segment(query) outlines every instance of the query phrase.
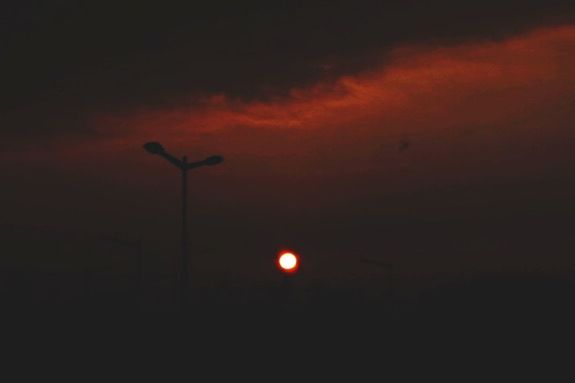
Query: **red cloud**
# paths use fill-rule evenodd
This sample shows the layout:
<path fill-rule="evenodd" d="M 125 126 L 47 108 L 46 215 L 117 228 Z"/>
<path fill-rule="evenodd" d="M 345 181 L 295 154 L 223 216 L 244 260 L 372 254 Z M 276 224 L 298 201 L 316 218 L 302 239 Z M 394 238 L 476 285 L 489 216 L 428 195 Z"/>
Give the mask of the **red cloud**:
<path fill-rule="evenodd" d="M 169 110 L 144 110 L 125 116 L 99 116 L 94 122 L 102 136 L 102 144 L 111 146 L 112 151 L 148 139 L 160 139 L 180 150 L 210 151 L 209 145 L 229 154 L 244 157 L 254 156 L 277 158 L 279 169 L 292 167 L 293 161 L 324 160 L 320 167 L 329 173 L 331 164 L 344 166 L 331 168 L 336 174 L 346 169 L 362 173 L 364 168 L 348 161 L 356 159 L 382 161 L 368 165 L 376 169 L 394 167 L 390 163 L 398 143 L 402 139 L 413 140 L 413 157 L 429 155 L 431 162 L 452 162 L 455 167 L 467 158 L 472 166 L 481 167 L 478 161 L 492 162 L 508 153 L 529 154 L 520 151 L 573 137 L 570 127 L 573 123 L 572 101 L 575 97 L 575 26 L 565 26 L 539 30 L 502 41 L 476 42 L 454 46 L 433 46 L 401 47 L 384 56 L 382 65 L 366 73 L 343 77 L 332 83 L 319 84 L 305 89 L 293 89 L 288 96 L 266 101 L 246 101 L 230 99 L 223 95 L 210 96 L 187 108 L 180 107 Z M 290 157 L 289 164 L 281 164 L 284 157 Z"/>
<path fill-rule="evenodd" d="M 246 101 L 213 94 L 186 107 L 134 111 L 121 115 L 102 115 L 93 117 L 93 126 L 98 135 L 85 141 L 66 138 L 48 147 L 43 155 L 61 168 L 77 167 L 78 172 L 99 173 L 104 169 L 117 178 L 133 170 L 143 176 L 149 172 L 161 172 L 167 164 L 154 165 L 141 149 L 141 143 L 157 139 L 176 154 L 188 154 L 192 159 L 219 152 L 229 161 L 215 172 L 221 178 L 218 185 L 235 189 L 237 198 L 258 199 L 264 195 L 303 196 L 311 192 L 334 199 L 434 187 L 471 182 L 496 182 L 536 177 L 551 173 L 563 178 L 574 159 L 570 144 L 574 142 L 575 96 L 575 26 L 563 26 L 537 30 L 501 41 L 472 42 L 453 46 L 416 46 L 400 47 L 382 56 L 382 64 L 367 72 L 343 77 L 333 82 L 292 90 L 288 95 L 265 101 Z M 321 203 L 319 198 L 309 200 Z"/>

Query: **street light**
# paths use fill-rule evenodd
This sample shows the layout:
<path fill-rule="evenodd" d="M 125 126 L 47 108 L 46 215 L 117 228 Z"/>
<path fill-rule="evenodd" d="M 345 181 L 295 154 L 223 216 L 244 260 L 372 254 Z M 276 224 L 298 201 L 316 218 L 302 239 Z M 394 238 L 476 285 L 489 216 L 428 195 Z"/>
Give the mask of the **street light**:
<path fill-rule="evenodd" d="M 157 142 L 147 142 L 142 146 L 146 151 L 154 155 L 159 155 L 178 168 L 181 172 L 181 194 L 182 198 L 181 205 L 181 220 L 182 224 L 181 233 L 181 256 L 180 279 L 180 296 L 182 309 L 186 306 L 187 302 L 189 265 L 188 260 L 187 221 L 187 171 L 203 166 L 210 166 L 219 164 L 223 162 L 223 157 L 218 155 L 211 156 L 201 161 L 195 162 L 188 162 L 186 155 L 179 159 L 167 152 L 161 144 Z"/>
<path fill-rule="evenodd" d="M 394 265 L 388 262 L 384 262 L 380 260 L 369 258 L 361 258 L 360 261 L 362 263 L 374 265 L 387 270 L 388 272 L 388 297 L 392 306 L 393 306 L 394 302 Z"/>

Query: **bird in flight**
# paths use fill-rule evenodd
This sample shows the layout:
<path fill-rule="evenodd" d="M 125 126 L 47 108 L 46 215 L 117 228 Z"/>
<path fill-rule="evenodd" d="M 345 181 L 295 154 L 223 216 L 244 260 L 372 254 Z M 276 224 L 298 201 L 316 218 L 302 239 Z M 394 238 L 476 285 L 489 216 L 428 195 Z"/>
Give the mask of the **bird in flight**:
<path fill-rule="evenodd" d="M 399 152 L 401 152 L 407 150 L 411 144 L 411 142 L 410 141 L 406 139 L 402 139 L 399 143 L 399 149 L 398 147 Z"/>

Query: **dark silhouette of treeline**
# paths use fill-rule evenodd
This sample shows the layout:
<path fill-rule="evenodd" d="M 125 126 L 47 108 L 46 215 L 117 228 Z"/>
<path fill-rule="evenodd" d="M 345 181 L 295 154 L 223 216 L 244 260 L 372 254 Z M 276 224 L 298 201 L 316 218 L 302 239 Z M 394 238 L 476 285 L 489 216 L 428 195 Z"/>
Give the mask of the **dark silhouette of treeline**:
<path fill-rule="evenodd" d="M 555 276 L 534 272 L 530 273 L 485 273 L 466 278 L 444 278 L 425 281 L 402 281 L 399 276 L 396 291 L 388 292 L 383 279 L 380 285 L 361 285 L 351 280 L 339 283 L 327 283 L 317 282 L 298 285 L 286 290 L 279 275 L 277 280 L 258 283 L 238 283 L 192 286 L 186 311 L 207 317 L 214 316 L 232 317 L 279 313 L 303 315 L 310 318 L 316 316 L 384 318 L 418 322 L 437 325 L 482 322 L 516 321 L 536 323 L 558 324 L 575 318 L 572 300 L 575 293 L 575 279 L 567 275 Z M 163 283 L 151 280 L 144 281 L 136 274 L 30 270 L 2 270 L 0 276 L 1 305 L 5 316 L 28 315 L 32 313 L 43 315 L 77 315 L 118 317 L 124 315 L 141 315 L 180 316 L 181 309 L 175 276 L 165 275 Z"/>

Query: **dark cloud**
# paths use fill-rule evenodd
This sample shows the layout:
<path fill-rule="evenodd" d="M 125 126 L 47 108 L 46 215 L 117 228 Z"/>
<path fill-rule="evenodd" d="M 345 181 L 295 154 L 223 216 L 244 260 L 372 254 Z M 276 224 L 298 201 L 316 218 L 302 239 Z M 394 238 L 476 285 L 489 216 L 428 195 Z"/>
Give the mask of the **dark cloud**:
<path fill-rule="evenodd" d="M 447 0 L 430 2 L 414 1 L 382 1 L 228 2 L 173 2 L 109 1 L 89 2 L 36 0 L 4 2 L 2 26 L 2 130 L 4 146 L 14 140 L 25 142 L 71 133 L 86 134 L 86 117 L 94 113 L 122 112 L 144 106 L 162 107 L 182 104 L 208 93 L 221 93 L 245 99 L 264 98 L 284 93 L 293 88 L 358 72 L 381 62 L 382 56 L 390 47 L 407 42 L 498 38 L 525 28 L 541 24 L 555 24 L 572 20 L 575 6 L 559 1 L 528 1 L 508 0 L 472 3 Z"/>

